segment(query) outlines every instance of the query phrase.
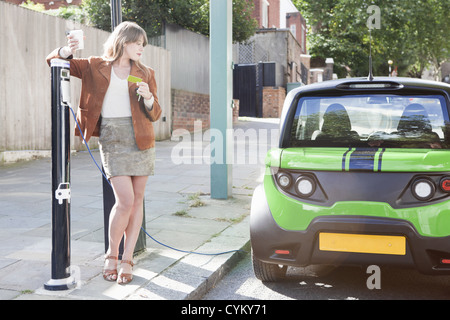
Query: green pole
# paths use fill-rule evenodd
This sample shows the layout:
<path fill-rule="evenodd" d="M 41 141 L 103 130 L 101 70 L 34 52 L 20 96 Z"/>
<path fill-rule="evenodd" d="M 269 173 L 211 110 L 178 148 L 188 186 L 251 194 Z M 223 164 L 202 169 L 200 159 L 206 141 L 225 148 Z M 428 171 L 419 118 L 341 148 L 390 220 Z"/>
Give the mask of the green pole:
<path fill-rule="evenodd" d="M 232 188 L 232 161 L 228 158 L 231 158 L 233 149 L 232 128 L 232 0 L 212 0 L 210 3 L 210 107 L 211 161 L 210 168 L 211 198 L 218 199 L 226 199 L 231 196 Z"/>

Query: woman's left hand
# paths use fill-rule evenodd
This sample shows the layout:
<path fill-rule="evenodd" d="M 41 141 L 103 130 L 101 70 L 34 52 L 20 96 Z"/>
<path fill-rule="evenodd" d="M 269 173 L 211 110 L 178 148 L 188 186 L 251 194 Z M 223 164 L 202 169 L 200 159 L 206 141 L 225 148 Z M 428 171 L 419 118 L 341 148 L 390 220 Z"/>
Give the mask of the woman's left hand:
<path fill-rule="evenodd" d="M 150 92 L 148 84 L 144 82 L 141 82 L 137 83 L 138 88 L 137 93 L 143 97 L 144 99 L 149 100 L 153 97 L 153 94 Z"/>

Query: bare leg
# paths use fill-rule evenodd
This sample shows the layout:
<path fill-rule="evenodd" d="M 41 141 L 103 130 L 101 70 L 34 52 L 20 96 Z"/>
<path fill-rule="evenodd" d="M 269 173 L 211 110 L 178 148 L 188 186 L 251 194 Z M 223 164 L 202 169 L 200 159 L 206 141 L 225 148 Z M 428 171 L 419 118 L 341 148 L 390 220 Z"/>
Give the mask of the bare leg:
<path fill-rule="evenodd" d="M 125 236 L 124 249 L 122 260 L 132 260 L 135 247 L 137 240 L 138 239 L 143 218 L 143 202 L 145 191 L 145 189 L 148 178 L 147 176 L 135 176 L 131 177 L 134 195 L 134 201 L 125 232 Z M 132 273 L 132 266 L 129 264 L 122 264 L 119 274 L 123 273 L 130 274 Z"/>
<path fill-rule="evenodd" d="M 128 225 L 134 202 L 134 196 L 132 180 L 130 176 L 118 176 L 110 178 L 116 201 L 111 211 L 109 225 L 109 247 L 106 255 L 115 256 L 117 257 L 119 253 L 119 247 L 121 240 Z M 105 269 L 111 269 L 117 266 L 117 261 L 109 259 L 105 261 Z"/>
<path fill-rule="evenodd" d="M 131 260 L 134 250 L 136 242 L 138 238 L 140 232 L 140 228 L 142 224 L 143 216 L 143 203 L 146 185 L 148 178 L 147 176 L 133 176 L 132 180 L 134 195 L 134 201 L 128 224 L 125 230 L 125 244 L 124 249 L 123 258 L 127 260 Z"/>

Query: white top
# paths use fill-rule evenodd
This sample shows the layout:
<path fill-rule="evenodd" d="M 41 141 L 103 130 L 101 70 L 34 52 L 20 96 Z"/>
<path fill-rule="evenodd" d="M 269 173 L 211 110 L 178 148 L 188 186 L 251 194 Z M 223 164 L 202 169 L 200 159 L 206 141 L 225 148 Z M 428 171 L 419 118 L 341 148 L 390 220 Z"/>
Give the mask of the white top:
<path fill-rule="evenodd" d="M 128 83 L 127 79 L 121 79 L 115 74 L 113 66 L 112 68 L 109 86 L 105 95 L 103 102 L 102 110 L 101 115 L 105 118 L 130 117 L 132 116 L 131 113 L 130 99 L 128 89 Z"/>

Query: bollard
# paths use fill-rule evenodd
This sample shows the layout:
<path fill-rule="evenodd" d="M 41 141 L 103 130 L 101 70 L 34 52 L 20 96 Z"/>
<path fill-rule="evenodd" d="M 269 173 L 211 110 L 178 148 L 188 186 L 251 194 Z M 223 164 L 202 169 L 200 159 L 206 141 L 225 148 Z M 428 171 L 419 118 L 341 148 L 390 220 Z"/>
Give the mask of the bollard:
<path fill-rule="evenodd" d="M 51 62 L 51 72 L 52 100 L 51 111 L 52 135 L 52 242 L 51 265 L 51 279 L 43 285 L 45 289 L 53 291 L 70 289 L 76 286 L 76 282 L 70 271 L 70 162 L 70 137 L 69 132 L 70 122 L 70 118 L 68 105 L 70 97 L 70 62 L 59 59 L 53 59 Z"/>

